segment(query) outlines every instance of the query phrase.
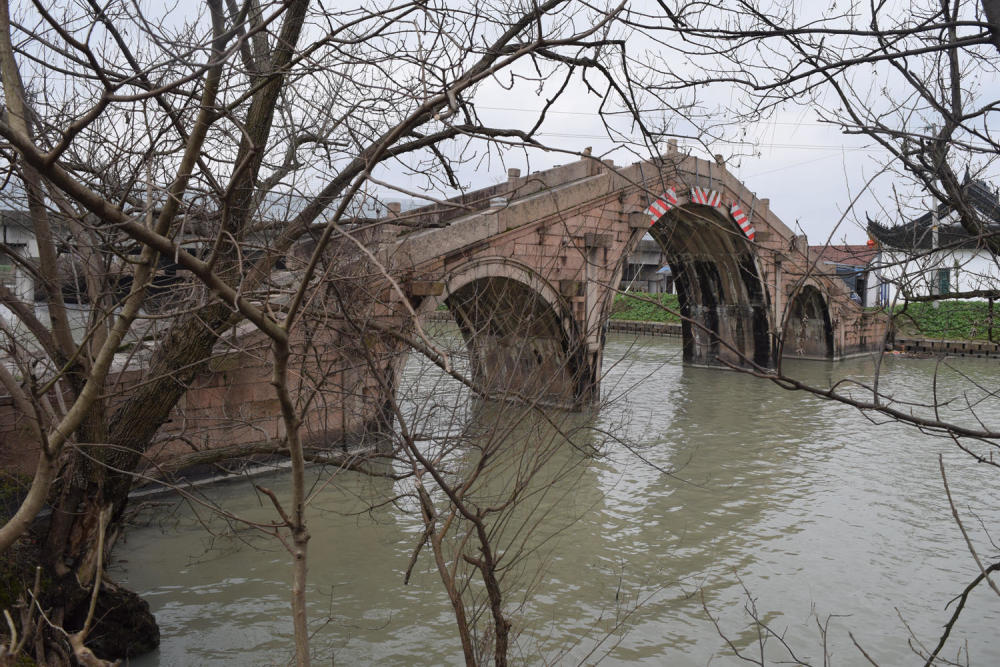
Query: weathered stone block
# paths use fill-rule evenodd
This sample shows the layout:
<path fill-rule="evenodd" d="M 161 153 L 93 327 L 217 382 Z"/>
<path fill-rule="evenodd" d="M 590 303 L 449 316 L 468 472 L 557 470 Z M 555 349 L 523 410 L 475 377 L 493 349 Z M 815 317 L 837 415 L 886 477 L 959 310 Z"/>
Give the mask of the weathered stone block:
<path fill-rule="evenodd" d="M 257 401 L 267 400 L 274 397 L 274 389 L 269 383 L 261 382 L 245 382 L 247 383 L 233 384 L 226 396 L 226 405 L 234 409 L 238 409 L 245 404 Z"/>
<path fill-rule="evenodd" d="M 268 400 L 256 400 L 247 404 L 248 413 L 251 417 L 262 418 L 270 418 L 280 414 L 281 409 L 280 402 L 276 397 Z"/>
<path fill-rule="evenodd" d="M 559 290 L 561 295 L 568 298 L 583 296 L 586 285 L 585 282 L 578 280 L 565 279 L 559 281 Z"/>
<path fill-rule="evenodd" d="M 581 273 L 586 262 L 584 257 L 576 248 L 568 249 L 559 257 L 560 269 L 560 273 L 564 275 L 568 273 L 572 275 L 577 275 Z"/>
<path fill-rule="evenodd" d="M 226 396 L 228 392 L 228 388 L 221 386 L 215 387 L 207 387 L 189 390 L 186 395 L 185 407 L 189 410 L 215 409 L 220 408 L 226 404 Z"/>
<path fill-rule="evenodd" d="M 245 363 L 244 355 L 238 352 L 235 352 L 214 357 L 209 362 L 209 369 L 213 372 L 229 371 L 241 368 Z"/>
<path fill-rule="evenodd" d="M 407 282 L 406 290 L 409 295 L 414 296 L 439 296 L 443 294 L 444 288 L 444 283 L 439 281 L 417 280 Z"/>
<path fill-rule="evenodd" d="M 536 258 L 544 255 L 543 247 L 533 244 L 516 244 L 514 251 L 515 256 L 523 258 Z"/>
<path fill-rule="evenodd" d="M 584 235 L 584 245 L 588 248 L 611 248 L 613 245 L 613 236 L 610 234 L 589 232 Z"/>
<path fill-rule="evenodd" d="M 650 226 L 650 218 L 644 211 L 636 211 L 628 214 L 627 219 L 627 224 L 630 229 L 648 229 Z"/>

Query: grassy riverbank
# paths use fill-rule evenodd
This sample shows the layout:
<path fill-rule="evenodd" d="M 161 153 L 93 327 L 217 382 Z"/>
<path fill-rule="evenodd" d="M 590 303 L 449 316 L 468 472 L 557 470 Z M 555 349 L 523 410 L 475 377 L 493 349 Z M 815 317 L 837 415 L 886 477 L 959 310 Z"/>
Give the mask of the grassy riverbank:
<path fill-rule="evenodd" d="M 913 303 L 896 308 L 896 324 L 898 335 L 909 337 L 955 340 L 987 340 L 990 311 L 986 301 L 941 301 L 936 309 L 932 303 Z M 649 322 L 679 322 L 680 318 L 649 301 L 654 301 L 676 312 L 679 307 L 677 294 L 656 294 L 636 293 L 632 295 L 619 294 L 615 296 L 610 319 Z M 1000 341 L 1000 303 L 996 307 L 993 341 Z"/>
<path fill-rule="evenodd" d="M 677 294 L 655 294 L 637 293 L 633 295 L 616 294 L 612 308 L 611 319 L 618 320 L 628 320 L 648 322 L 667 322 L 676 323 L 681 321 L 679 317 L 662 309 L 668 308 L 676 312 L 679 307 Z M 662 307 L 648 301 L 651 300 L 658 302 Z"/>
<path fill-rule="evenodd" d="M 954 340 L 987 340 L 990 314 L 988 303 L 984 301 L 942 301 L 936 304 L 929 303 L 911 303 L 903 307 L 897 307 L 895 316 L 898 335 L 904 336 Z M 1000 319 L 994 318 L 993 341 L 1000 339 Z"/>

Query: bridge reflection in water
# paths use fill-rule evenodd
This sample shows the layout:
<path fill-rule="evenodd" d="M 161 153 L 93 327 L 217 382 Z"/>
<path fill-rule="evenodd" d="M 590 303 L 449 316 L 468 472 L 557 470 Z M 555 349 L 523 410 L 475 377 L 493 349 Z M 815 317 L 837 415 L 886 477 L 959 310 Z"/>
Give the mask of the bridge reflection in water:
<path fill-rule="evenodd" d="M 740 580 L 751 590 L 762 616 L 804 656 L 819 663 L 822 649 L 814 618 L 843 613 L 830 622 L 830 648 L 843 665 L 859 662 L 848 631 L 883 665 L 914 662 L 898 612 L 922 640 L 933 640 L 952 611 L 944 605 L 977 573 L 951 520 L 937 468 L 937 452 L 944 453 L 957 503 L 978 513 L 988 527 L 1000 520 L 989 471 L 956 454 L 950 444 L 896 425 L 873 426 L 861 413 L 739 374 L 681 364 L 683 349 L 678 340 L 608 336 L 603 396 L 618 396 L 595 413 L 547 413 L 579 445 L 553 448 L 543 476 L 553 484 L 532 517 L 545 517 L 530 538 L 540 545 L 509 578 L 511 607 L 530 586 L 529 603 L 516 617 L 518 655 L 530 663 L 551 660 L 574 663 L 638 601 L 640 606 L 608 644 L 611 664 L 696 665 L 734 663 L 702 608 L 701 598 L 739 646 L 753 646 Z M 316 619 L 315 653 L 348 664 L 458 664 L 462 660 L 447 600 L 428 557 L 422 558 L 408 587 L 401 578 L 422 529 L 419 517 L 384 505 L 369 513 L 362 510 L 406 490 L 405 484 L 339 473 L 320 497 L 311 518 L 311 618 Z M 222 533 L 213 538 L 181 507 L 166 524 L 133 529 L 119 553 L 118 573 L 152 603 L 164 633 L 161 651 L 133 664 L 235 664 L 280 662 L 288 658 L 287 554 L 276 544 L 212 521 Z M 404 372 L 400 394 L 410 421 L 430 439 L 447 434 L 462 445 L 454 453 L 456 465 L 499 426 L 524 436 L 510 450 L 550 437 L 551 426 L 497 404 L 470 400 L 467 390 L 413 359 Z M 955 647 L 966 641 L 974 664 L 1000 662 L 995 636 L 1000 611 L 987 592 L 973 599 L 956 631 Z M 885 359 L 883 386 L 901 397 L 917 398 L 936 372 L 932 361 Z M 864 379 L 873 369 L 861 359 L 834 364 L 792 363 L 790 372 L 824 386 L 847 374 Z M 208 493 L 234 511 L 271 517 L 246 480 L 209 489 Z M 988 387 L 994 378 L 992 364 L 958 361 L 958 371 Z M 956 392 L 959 375 L 947 372 L 937 379 L 941 396 Z M 978 405 L 987 422 L 1000 421 L 1000 408 L 994 398 Z M 635 450 L 605 440 L 600 432 L 615 434 Z M 450 343 L 462 347 L 459 331 L 449 328 Z M 501 478 L 517 466 L 498 466 Z M 280 489 L 281 474 L 267 484 Z M 604 441 L 603 456 L 590 455 Z"/>

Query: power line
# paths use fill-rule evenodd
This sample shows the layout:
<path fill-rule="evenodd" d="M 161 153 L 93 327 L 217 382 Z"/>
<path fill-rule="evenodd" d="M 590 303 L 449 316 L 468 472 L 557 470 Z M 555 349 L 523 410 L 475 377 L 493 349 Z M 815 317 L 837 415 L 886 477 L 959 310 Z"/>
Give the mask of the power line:
<path fill-rule="evenodd" d="M 746 141 L 737 141 L 718 139 L 707 142 L 711 144 L 721 144 L 750 147 L 779 148 L 816 150 L 857 151 L 871 151 L 872 145 L 857 146 L 806 144 L 782 143 L 770 143 Z M 609 138 L 603 135 L 570 133 L 539 132 L 536 136 L 563 138 L 594 139 L 598 140 Z"/>
<path fill-rule="evenodd" d="M 766 120 L 759 124 L 797 126 L 811 126 L 835 128 L 836 124 L 813 121 L 803 121 L 795 122 Z M 536 114 L 542 113 L 540 109 L 519 108 L 509 107 L 489 106 L 477 104 L 476 109 L 529 113 Z M 564 111 L 548 110 L 545 115 L 597 116 L 597 113 L 592 111 Z M 632 112 L 622 111 L 620 112 L 609 112 L 608 115 L 631 115 Z"/>
<path fill-rule="evenodd" d="M 797 162 L 784 166 L 748 174 L 747 174 L 741 178 L 753 178 L 794 168 L 833 158 L 835 155 L 830 154 L 817 158 Z"/>

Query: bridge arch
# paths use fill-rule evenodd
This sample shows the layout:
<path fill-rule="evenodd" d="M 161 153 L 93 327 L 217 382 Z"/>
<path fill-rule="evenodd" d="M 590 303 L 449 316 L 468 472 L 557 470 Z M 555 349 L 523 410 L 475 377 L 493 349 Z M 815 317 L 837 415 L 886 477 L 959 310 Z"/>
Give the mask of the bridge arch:
<path fill-rule="evenodd" d="M 788 304 L 783 329 L 782 356 L 816 359 L 828 359 L 834 356 L 834 336 L 828 303 L 822 291 L 815 285 L 806 283 L 794 293 Z"/>
<path fill-rule="evenodd" d="M 596 376 L 589 365 L 584 336 L 572 314 L 571 306 L 550 283 L 529 267 L 507 258 L 485 258 L 462 266 L 443 276 L 444 289 L 440 295 L 427 298 L 420 305 L 418 316 L 423 316 L 445 305 L 460 328 L 470 355 L 470 368 L 473 378 L 488 396 L 499 397 L 511 391 L 526 397 L 562 407 L 575 408 L 590 400 Z"/>
<path fill-rule="evenodd" d="M 753 247 L 736 223 L 715 206 L 690 203 L 672 209 L 649 229 L 663 249 L 675 279 L 683 322 L 684 358 L 687 362 L 713 364 L 722 361 L 744 365 L 748 359 L 761 366 L 768 366 L 773 358 L 772 339 L 770 335 L 768 295 L 761 278 L 757 257 Z"/>

